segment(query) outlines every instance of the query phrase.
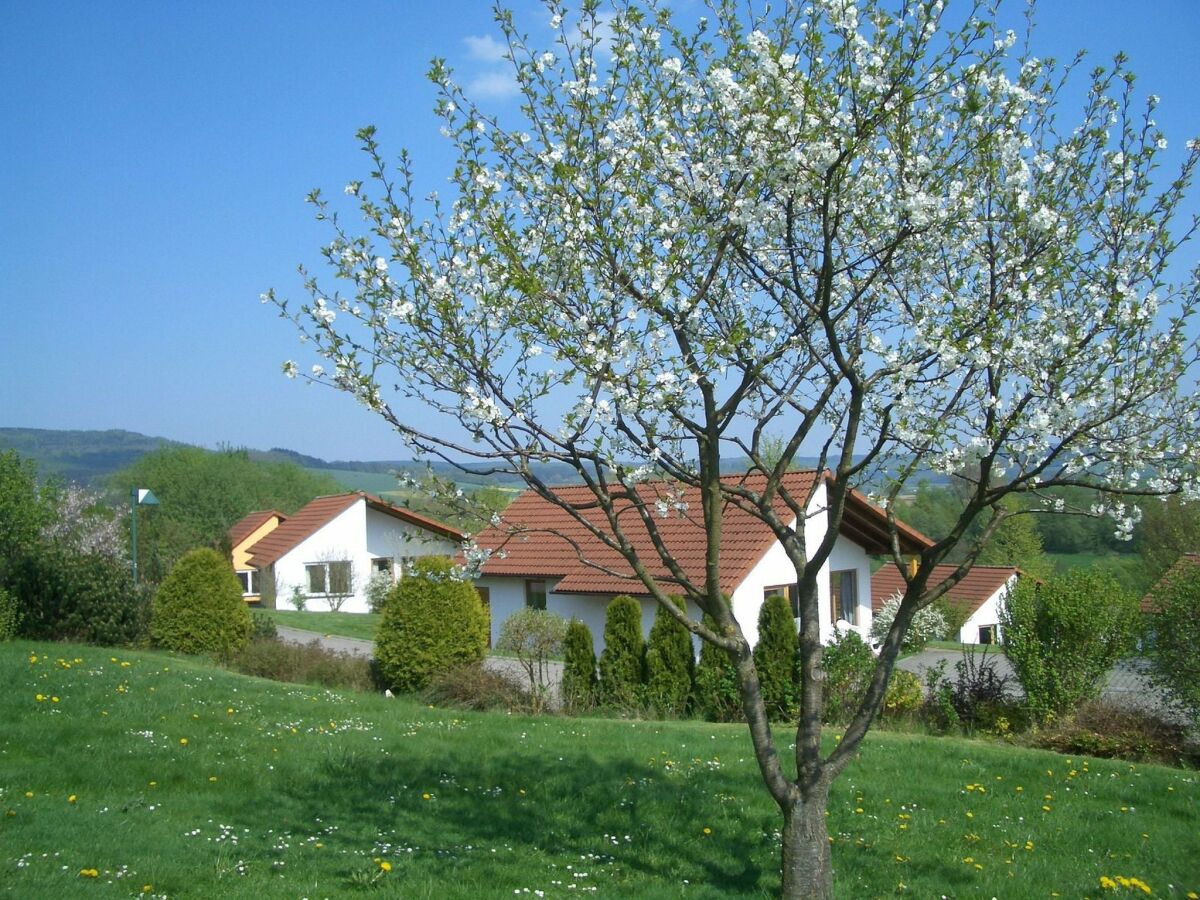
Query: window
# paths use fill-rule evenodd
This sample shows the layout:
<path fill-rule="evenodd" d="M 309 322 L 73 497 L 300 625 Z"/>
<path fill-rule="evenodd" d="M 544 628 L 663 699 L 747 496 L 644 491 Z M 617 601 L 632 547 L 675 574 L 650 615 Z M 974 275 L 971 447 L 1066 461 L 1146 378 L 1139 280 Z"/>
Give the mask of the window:
<path fill-rule="evenodd" d="M 259 572 L 256 570 L 239 570 L 236 573 L 242 585 L 242 592 L 243 596 L 256 596 L 260 594 L 259 581 Z"/>
<path fill-rule="evenodd" d="M 990 645 L 996 643 L 996 625 L 986 625 L 978 627 L 979 644 L 986 644 Z"/>
<path fill-rule="evenodd" d="M 547 585 L 545 580 L 527 580 L 525 584 L 525 596 L 526 606 L 534 609 L 545 610 L 547 607 Z"/>
<path fill-rule="evenodd" d="M 768 598 L 774 596 L 782 596 L 787 599 L 792 610 L 793 618 L 797 619 L 801 618 L 799 603 L 798 584 L 794 584 L 773 586 L 764 588 L 763 597 L 764 601 Z"/>
<path fill-rule="evenodd" d="M 852 569 L 831 572 L 831 617 L 834 622 L 841 619 L 851 624 L 856 624 L 858 600 L 857 579 L 857 571 Z"/>
<path fill-rule="evenodd" d="M 385 558 L 373 558 L 371 562 L 371 569 L 372 575 L 378 574 L 382 574 L 394 579 L 394 560 L 390 557 Z"/>
<path fill-rule="evenodd" d="M 308 582 L 308 594 L 347 594 L 352 593 L 351 582 L 351 561 L 332 561 L 305 565 Z"/>

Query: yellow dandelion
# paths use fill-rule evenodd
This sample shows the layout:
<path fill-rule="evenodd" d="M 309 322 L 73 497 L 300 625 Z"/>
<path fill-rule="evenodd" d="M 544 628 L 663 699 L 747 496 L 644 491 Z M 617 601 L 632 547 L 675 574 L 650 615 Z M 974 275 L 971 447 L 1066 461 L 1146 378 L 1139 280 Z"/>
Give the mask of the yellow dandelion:
<path fill-rule="evenodd" d="M 142 888 L 142 893 L 151 893 L 154 887 L 150 884 L 144 884 Z"/>
<path fill-rule="evenodd" d="M 179 742 L 181 746 L 187 746 L 189 742 L 187 738 L 185 737 L 179 739 Z"/>
<path fill-rule="evenodd" d="M 93 868 L 85 868 L 80 870 L 80 876 L 85 877 L 94 878 L 98 877 L 99 873 L 97 869 Z"/>
<path fill-rule="evenodd" d="M 67 799 L 67 802 L 72 804 L 76 803 L 77 797 L 75 794 L 71 794 Z"/>
<path fill-rule="evenodd" d="M 711 835 L 712 831 L 712 829 L 711 828 L 707 826 L 703 828 L 703 834 L 707 836 L 707 835 Z"/>
<path fill-rule="evenodd" d="M 384 873 L 392 871 L 392 865 L 388 860 L 384 860 L 379 863 L 380 868 Z"/>
<path fill-rule="evenodd" d="M 60 702 L 60 700 L 58 696 L 51 696 L 51 699 L 50 697 L 52 703 L 56 703 Z"/>
<path fill-rule="evenodd" d="M 43 694 L 39 693 L 35 695 L 35 700 L 38 702 L 44 702 L 46 698 Z"/>
<path fill-rule="evenodd" d="M 432 799 L 430 793 L 423 793 L 422 795 L 422 799 L 426 801 L 428 801 Z"/>
<path fill-rule="evenodd" d="M 218 780 L 217 776 L 213 775 L 215 776 L 209 776 L 208 780 L 210 783 L 214 783 Z"/>
<path fill-rule="evenodd" d="M 33 798 L 34 794 L 32 791 L 26 791 L 25 793 L 25 797 L 28 798 Z"/>
<path fill-rule="evenodd" d="M 1043 805 L 1042 807 L 1042 811 L 1047 812 L 1051 811 L 1051 806 L 1047 805 Z"/>

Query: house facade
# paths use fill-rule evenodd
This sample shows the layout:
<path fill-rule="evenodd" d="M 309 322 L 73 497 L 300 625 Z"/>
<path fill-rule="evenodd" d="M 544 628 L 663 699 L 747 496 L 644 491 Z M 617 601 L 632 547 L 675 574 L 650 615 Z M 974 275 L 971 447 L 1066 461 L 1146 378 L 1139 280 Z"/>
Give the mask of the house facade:
<path fill-rule="evenodd" d="M 232 565 L 242 585 L 243 600 L 248 603 L 257 605 L 261 603 L 260 572 L 249 564 L 250 548 L 281 524 L 287 517 L 283 514 L 274 510 L 252 512 L 229 529 Z"/>
<path fill-rule="evenodd" d="M 367 584 L 373 575 L 382 574 L 394 581 L 402 576 L 407 564 L 419 556 L 454 556 L 466 535 L 448 525 L 391 504 L 366 492 L 354 492 L 317 498 L 290 517 L 282 517 L 272 526 L 264 521 L 236 549 L 232 561 L 239 572 L 253 571 L 258 579 L 244 580 L 244 587 L 256 587 L 258 602 L 266 608 L 325 610 L 368 613 Z M 250 526 L 245 519 L 230 531 Z"/>
<path fill-rule="evenodd" d="M 972 567 L 968 572 L 947 594 L 947 603 L 966 617 L 957 635 L 949 638 L 967 644 L 997 644 L 1000 640 L 1000 612 L 1006 596 L 1018 580 L 1020 573 L 1017 568 L 1009 566 L 977 566 Z M 873 574 L 871 581 L 872 603 L 874 611 L 878 611 L 890 597 L 903 595 L 906 585 L 904 577 L 890 562 Z M 934 587 L 951 577 L 958 568 L 955 564 L 935 566 L 927 584 Z"/>
<path fill-rule="evenodd" d="M 493 551 L 474 583 L 490 607 L 494 643 L 504 620 L 523 607 L 545 608 L 563 617 L 582 620 L 591 630 L 597 651 L 602 650 L 606 608 L 614 596 L 628 594 L 641 602 L 643 633 L 648 635 L 657 605 L 622 557 L 595 537 L 564 510 L 529 491 L 521 495 L 504 513 L 502 521 L 475 537 L 479 547 Z M 796 573 L 782 546 L 759 518 L 732 504 L 727 504 L 722 519 L 720 579 L 722 591 L 731 598 L 732 609 L 750 643 L 757 643 L 758 612 L 765 598 L 776 593 L 789 599 L 798 617 Z M 872 620 L 870 554 L 888 552 L 889 540 L 886 516 L 856 492 L 850 498 L 832 554 L 822 568 L 818 583 L 821 635 L 828 642 L 838 624 L 866 635 Z M 668 553 L 693 582 L 704 583 L 706 535 L 699 514 L 699 492 L 693 489 L 678 491 L 663 484 L 661 491 L 672 496 L 667 515 L 654 519 Z M 816 546 L 828 528 L 827 476 L 801 471 L 785 475 L 784 486 L 793 497 L 809 497 L 804 523 L 806 546 Z M 656 579 L 669 593 L 674 580 L 654 551 L 650 538 L 631 504 L 619 512 L 625 537 L 634 545 Z M 916 552 L 929 544 L 923 536 L 901 524 L 900 539 L 905 552 Z M 571 503 L 588 504 L 592 493 L 585 487 L 555 488 L 555 494 Z M 753 488 L 766 477 L 742 475 L 727 478 Z M 641 486 L 652 495 L 660 489 L 652 483 Z M 797 517 L 791 514 L 791 527 L 796 528 Z"/>

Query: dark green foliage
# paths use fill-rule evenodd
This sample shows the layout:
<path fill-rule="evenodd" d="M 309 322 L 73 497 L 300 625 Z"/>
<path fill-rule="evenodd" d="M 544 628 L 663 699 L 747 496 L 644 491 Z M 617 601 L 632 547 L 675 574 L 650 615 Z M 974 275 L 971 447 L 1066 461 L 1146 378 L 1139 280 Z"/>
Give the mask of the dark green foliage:
<path fill-rule="evenodd" d="M 1140 623 L 1137 599 L 1121 590 L 1113 578 L 1102 572 L 1076 570 L 1039 584 L 1030 579 L 1019 580 L 1001 611 L 1001 633 L 1006 654 L 1026 694 L 1026 706 L 1036 722 L 1044 722 L 1068 712 L 1098 695 L 1102 679 L 1110 667 L 1130 650 Z"/>
<path fill-rule="evenodd" d="M 742 709 L 735 665 L 728 652 L 708 642 L 702 642 L 694 679 L 694 707 L 706 720 L 714 722 L 734 722 L 743 720 Z M 706 613 L 701 622 L 710 630 L 717 630 L 716 620 Z"/>
<path fill-rule="evenodd" d="M 958 640 L 963 626 L 971 615 L 966 607 L 956 604 L 952 604 L 947 596 L 941 596 L 930 607 L 942 614 L 946 624 L 946 630 L 941 639 L 954 641 Z"/>
<path fill-rule="evenodd" d="M 263 640 L 278 640 L 278 628 L 274 619 L 270 616 L 261 612 L 251 612 L 250 641 Z"/>
<path fill-rule="evenodd" d="M 1200 561 L 1184 557 L 1152 592 L 1153 611 L 1149 617 L 1150 642 L 1148 656 L 1151 662 L 1150 677 L 1155 684 L 1166 692 L 1173 704 L 1194 722 L 1200 725 Z"/>
<path fill-rule="evenodd" d="M 368 660 L 347 654 L 337 653 L 324 649 L 316 640 L 307 645 L 285 643 L 270 639 L 254 639 L 230 659 L 230 666 L 240 672 L 277 681 L 320 685 L 329 687 L 368 691 L 373 689 Z"/>
<path fill-rule="evenodd" d="M 1153 585 L 1183 554 L 1200 550 L 1200 502 L 1185 502 L 1176 496 L 1165 500 L 1147 499 L 1141 505 L 1143 517 L 1138 527 L 1137 539 L 1135 543 L 1139 545 L 1147 579 Z"/>
<path fill-rule="evenodd" d="M 784 596 L 774 595 L 767 598 L 760 607 L 758 621 L 758 641 L 752 651 L 767 713 L 772 721 L 792 721 L 796 718 L 798 700 L 797 631 L 789 601 Z"/>
<path fill-rule="evenodd" d="M 598 693 L 601 704 L 618 709 L 632 710 L 638 707 L 643 679 L 643 646 L 641 604 L 633 598 L 623 595 L 613 599 L 607 608 L 605 630 L 605 647 L 600 656 Z"/>
<path fill-rule="evenodd" d="M 486 614 L 478 594 L 470 583 L 453 578 L 451 561 L 440 557 L 419 557 L 392 591 L 385 603 L 376 639 L 376 657 L 383 682 L 393 690 L 418 691 L 427 688 L 436 675 L 477 662 L 485 656 L 488 638 Z"/>
<path fill-rule="evenodd" d="M 191 551 L 183 556 L 159 586 L 153 601 L 150 630 L 155 644 L 180 652 L 194 654 L 210 653 L 225 657 L 245 647 L 251 630 L 250 615 L 242 598 L 241 586 L 228 561 L 214 550 L 203 548 Z"/>
<path fill-rule="evenodd" d="M 15 637 L 22 617 L 17 598 L 0 586 L 0 641 L 6 641 Z"/>
<path fill-rule="evenodd" d="M 826 723 L 847 722 L 857 709 L 862 700 L 875 666 L 875 659 L 869 647 L 855 631 L 847 630 L 838 634 L 823 650 L 822 665 L 825 673 L 823 718 Z"/>
<path fill-rule="evenodd" d="M 686 713 L 691 695 L 695 664 L 693 646 L 690 632 L 659 605 L 646 645 L 645 668 L 646 677 L 645 696 L 647 704 L 661 717 L 680 717 Z M 672 597 L 671 601 L 686 611 L 686 603 L 682 598 Z"/>
<path fill-rule="evenodd" d="M 192 447 L 169 447 L 146 455 L 111 477 L 111 485 L 127 498 L 131 487 L 152 489 L 160 502 L 159 506 L 142 511 L 139 521 L 139 559 L 144 577 L 156 582 L 187 550 L 202 546 L 223 549 L 229 527 L 251 511 L 273 509 L 290 514 L 317 496 L 345 492 L 331 476 L 315 474 L 288 462 L 255 462 L 245 450 L 209 451 Z"/>
<path fill-rule="evenodd" d="M 596 701 L 597 679 L 593 637 L 587 625 L 573 618 L 568 625 L 564 642 L 564 665 L 561 686 L 562 700 L 568 712 L 576 713 L 590 710 Z"/>
<path fill-rule="evenodd" d="M 129 570 L 123 563 L 106 556 L 73 554 L 53 545 L 36 545 L 18 557 L 7 570 L 5 587 L 18 601 L 21 613 L 19 635 L 40 640 L 72 640 L 103 645 L 118 645 L 136 642 L 145 636 L 148 614 L 146 595 L 134 587 Z"/>

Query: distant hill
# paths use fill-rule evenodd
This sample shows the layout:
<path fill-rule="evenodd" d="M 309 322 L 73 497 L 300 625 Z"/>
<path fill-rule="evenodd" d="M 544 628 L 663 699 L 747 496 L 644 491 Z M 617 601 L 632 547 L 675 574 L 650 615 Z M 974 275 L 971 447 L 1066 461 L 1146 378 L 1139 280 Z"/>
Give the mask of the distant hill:
<path fill-rule="evenodd" d="M 110 474 L 130 464 L 143 455 L 163 447 L 183 446 L 180 442 L 123 430 L 66 430 L 11 428 L 0 428 L 0 450 L 14 449 L 23 457 L 35 460 L 43 477 L 54 476 L 87 484 L 98 484 Z"/>

